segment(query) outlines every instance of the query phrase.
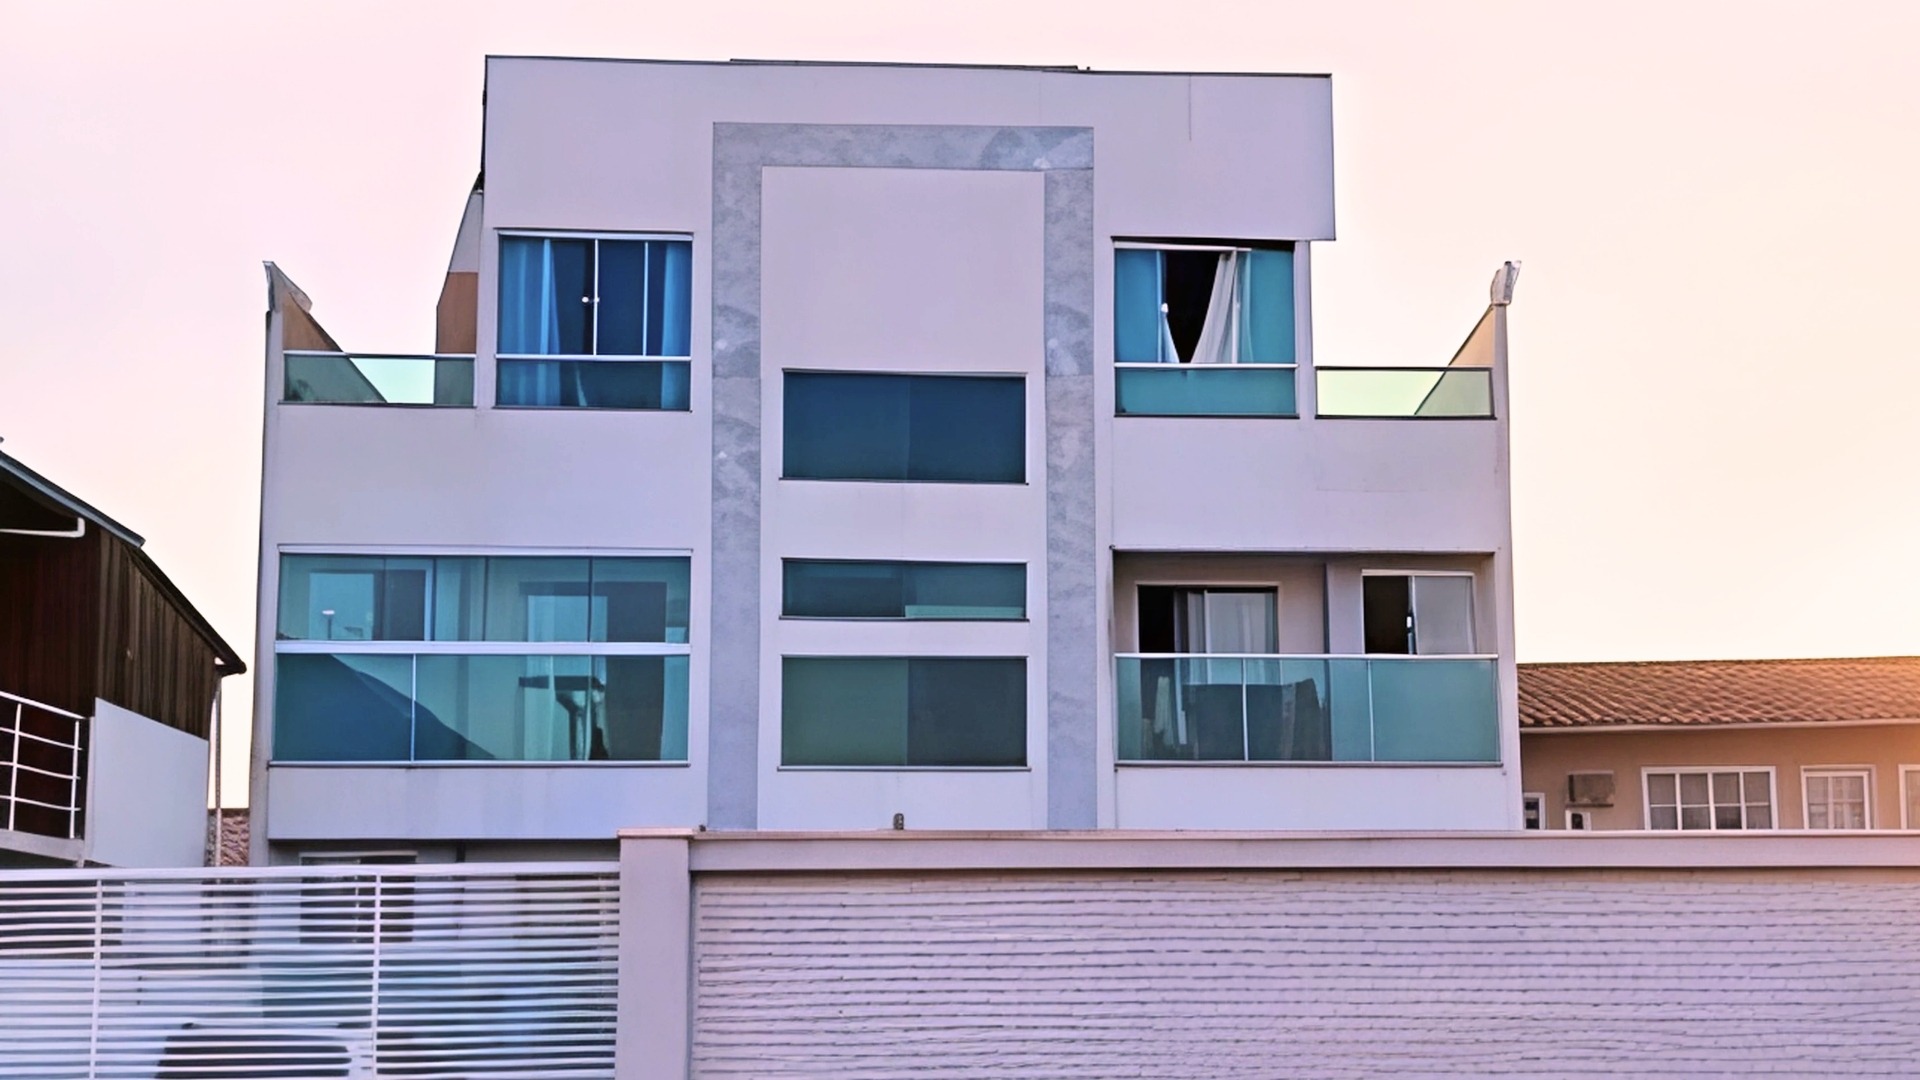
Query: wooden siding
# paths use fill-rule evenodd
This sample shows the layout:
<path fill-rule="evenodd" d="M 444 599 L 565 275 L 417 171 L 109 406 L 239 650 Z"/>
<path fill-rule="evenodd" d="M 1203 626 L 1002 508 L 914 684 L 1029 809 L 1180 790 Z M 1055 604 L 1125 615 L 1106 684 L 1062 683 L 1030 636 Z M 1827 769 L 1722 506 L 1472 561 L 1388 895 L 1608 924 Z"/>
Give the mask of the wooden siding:
<path fill-rule="evenodd" d="M 129 545 L 102 535 L 101 548 L 98 697 L 182 731 L 206 738 L 218 679 L 217 650 L 155 580 L 146 564 Z"/>
<path fill-rule="evenodd" d="M 83 715 L 91 715 L 97 676 L 94 652 L 99 610 L 97 576 L 101 547 L 99 534 L 93 531 L 76 539 L 0 535 L 0 689 Z"/>
<path fill-rule="evenodd" d="M 718 876 L 696 879 L 693 1074 L 699 1077 L 1227 1077 L 1912 1076 L 1920 1054 L 1920 871 L 1804 873 L 1641 871 L 1569 872 L 1456 871 Z"/>

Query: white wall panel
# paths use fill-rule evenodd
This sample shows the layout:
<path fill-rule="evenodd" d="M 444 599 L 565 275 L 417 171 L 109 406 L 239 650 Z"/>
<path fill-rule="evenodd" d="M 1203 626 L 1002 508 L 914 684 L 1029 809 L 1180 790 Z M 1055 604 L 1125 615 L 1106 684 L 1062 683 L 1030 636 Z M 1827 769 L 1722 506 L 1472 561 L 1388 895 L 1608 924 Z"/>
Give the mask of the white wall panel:
<path fill-rule="evenodd" d="M 1920 1052 L 1919 882 L 1824 873 L 1819 879 L 1673 873 L 1181 873 L 1140 871 L 1123 873 L 740 877 L 702 877 L 696 886 L 694 1076 L 759 1078 L 1052 1077 L 1318 1077 L 1911 1076 Z"/>
<path fill-rule="evenodd" d="M 206 861 L 209 742 L 96 698 L 92 726 L 88 811 L 85 828 L 89 861 L 117 867 L 199 867 Z"/>

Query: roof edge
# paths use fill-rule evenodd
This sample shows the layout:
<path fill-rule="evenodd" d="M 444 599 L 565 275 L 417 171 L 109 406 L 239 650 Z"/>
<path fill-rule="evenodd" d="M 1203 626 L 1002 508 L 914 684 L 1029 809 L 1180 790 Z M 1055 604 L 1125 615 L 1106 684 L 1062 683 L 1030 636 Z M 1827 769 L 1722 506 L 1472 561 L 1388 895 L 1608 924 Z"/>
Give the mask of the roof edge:
<path fill-rule="evenodd" d="M 1007 71 L 1106 76 L 1220 77 L 1231 78 L 1291 78 L 1331 80 L 1331 72 L 1201 71 L 1179 70 L 1102 69 L 1076 65 L 1032 65 L 983 63 L 736 58 L 721 60 L 591 56 L 568 56 L 545 54 L 489 54 L 484 57 L 486 61 L 500 60 L 638 64 L 670 66 L 753 67 L 825 67 Z"/>
<path fill-rule="evenodd" d="M 93 524 L 138 549 L 144 545 L 144 538 L 54 483 L 4 452 L 0 452 L 0 470 L 16 477 L 43 497 L 57 504 L 60 508 Z"/>

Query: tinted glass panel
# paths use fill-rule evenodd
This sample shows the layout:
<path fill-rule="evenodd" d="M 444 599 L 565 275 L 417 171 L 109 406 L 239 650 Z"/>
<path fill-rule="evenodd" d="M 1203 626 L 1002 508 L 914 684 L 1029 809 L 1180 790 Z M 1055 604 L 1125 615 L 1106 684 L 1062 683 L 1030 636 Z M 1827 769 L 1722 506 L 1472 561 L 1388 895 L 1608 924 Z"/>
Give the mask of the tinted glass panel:
<path fill-rule="evenodd" d="M 862 562 L 787 560 L 784 570 L 785 584 L 783 614 L 804 617 L 896 619 L 1017 619 L 1025 617 L 1025 567 L 1017 564 L 979 564 L 911 562 Z"/>
<path fill-rule="evenodd" d="M 784 476 L 803 479 L 898 480 L 934 482 L 1018 483 L 1024 480 L 1024 381 L 1016 378 L 789 372 L 785 377 Z"/>
<path fill-rule="evenodd" d="M 536 237 L 504 237 L 501 242 L 499 339 L 496 351 L 504 354 L 577 355 L 592 354 L 593 241 Z"/>
<path fill-rule="evenodd" d="M 690 312 L 690 242 L 675 240 L 603 240 L 599 242 L 600 297 L 597 354 L 604 356 L 688 356 L 687 328 Z"/>
<path fill-rule="evenodd" d="M 1413 652 L 1410 628 L 1411 608 L 1410 578 L 1398 575 L 1368 575 L 1363 577 L 1364 650 L 1371 654 L 1409 654 Z"/>
<path fill-rule="evenodd" d="M 411 756 L 412 704 L 412 660 L 411 656 L 321 655 L 286 654 L 278 656 L 273 758 L 286 761 L 405 761 Z"/>
<path fill-rule="evenodd" d="M 896 766 L 1017 766 L 1025 763 L 1025 660 L 1015 659 L 939 658 L 784 658 L 783 663 L 782 762 L 787 765 Z"/>
<path fill-rule="evenodd" d="M 498 363 L 497 404 L 508 407 L 568 407 L 684 411 L 689 409 L 690 363 L 667 361 L 550 361 L 502 359 Z"/>

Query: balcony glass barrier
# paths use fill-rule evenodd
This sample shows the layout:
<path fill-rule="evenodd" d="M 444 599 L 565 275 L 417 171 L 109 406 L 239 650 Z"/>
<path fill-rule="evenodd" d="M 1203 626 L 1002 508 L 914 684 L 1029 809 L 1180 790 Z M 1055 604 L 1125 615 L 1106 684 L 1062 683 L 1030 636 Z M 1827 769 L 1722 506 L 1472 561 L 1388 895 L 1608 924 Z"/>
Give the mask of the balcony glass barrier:
<path fill-rule="evenodd" d="M 289 351 L 284 355 L 285 381 L 282 401 L 290 403 L 471 407 L 473 403 L 473 357 L 469 355 L 353 355 L 336 352 Z"/>
<path fill-rule="evenodd" d="M 594 655 L 284 652 L 278 654 L 273 759 L 280 762 L 501 762 L 686 761 L 689 657 L 684 654 Z"/>
<path fill-rule="evenodd" d="M 1489 418 L 1493 416 L 1492 369 L 1481 367 L 1413 368 L 1399 367 L 1316 368 L 1317 414 L 1322 417 L 1370 418 Z"/>
<path fill-rule="evenodd" d="M 497 405 L 510 408 L 583 408 L 621 410 L 687 411 L 690 407 L 690 361 L 680 359 L 578 357 L 559 359 L 502 356 L 498 360 Z"/>
<path fill-rule="evenodd" d="M 1123 364 L 1116 367 L 1116 415 L 1125 416 L 1296 417 L 1294 365 L 1288 364 L 1148 364 Z"/>
<path fill-rule="evenodd" d="M 1495 660 L 1481 657 L 1337 657 L 1132 654 L 1116 657 L 1117 755 L 1120 761 L 1487 763 L 1500 762 Z"/>

